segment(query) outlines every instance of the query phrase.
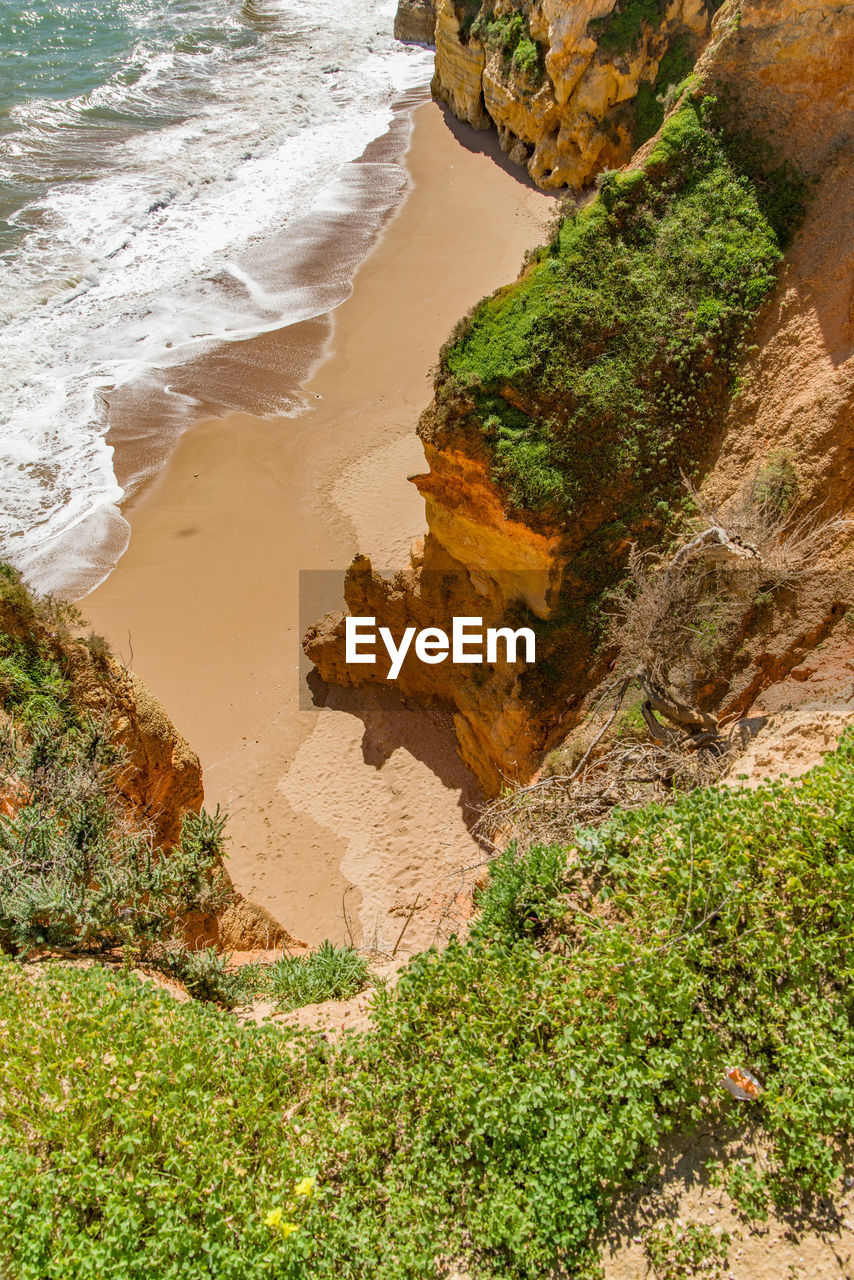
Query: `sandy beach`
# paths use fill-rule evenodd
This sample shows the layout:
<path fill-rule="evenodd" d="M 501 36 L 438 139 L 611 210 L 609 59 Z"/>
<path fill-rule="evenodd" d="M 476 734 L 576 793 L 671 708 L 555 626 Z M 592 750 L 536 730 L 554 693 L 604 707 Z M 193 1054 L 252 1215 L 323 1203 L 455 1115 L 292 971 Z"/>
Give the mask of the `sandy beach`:
<path fill-rule="evenodd" d="M 271 911 L 296 936 L 313 945 L 326 938 L 391 950 L 411 913 L 399 953 L 427 946 L 452 916 L 445 914 L 465 875 L 484 856 L 468 830 L 478 792 L 455 752 L 453 734 L 442 715 L 405 706 L 391 694 L 328 690 L 313 707 L 303 693 L 305 667 L 300 648 L 299 570 L 343 571 L 356 550 L 369 553 L 377 566 L 403 563 L 410 542 L 423 531 L 423 503 L 406 477 L 424 467 L 414 423 L 431 394 L 430 369 L 453 324 L 476 300 L 517 274 L 525 249 L 542 239 L 554 202 L 509 171 L 493 140 L 447 119 L 438 104 L 419 105 L 406 162 L 411 188 L 355 277 L 353 294 L 328 318 L 266 337 L 267 356 L 278 351 L 283 379 L 315 366 L 299 389 L 308 407 L 298 416 L 275 418 L 235 414 L 202 420 L 185 433 L 158 478 L 122 508 L 131 526 L 130 547 L 111 576 L 82 603 L 86 615 L 151 687 L 203 761 L 207 806 L 222 805 L 230 815 L 230 871 L 239 888 Z"/>

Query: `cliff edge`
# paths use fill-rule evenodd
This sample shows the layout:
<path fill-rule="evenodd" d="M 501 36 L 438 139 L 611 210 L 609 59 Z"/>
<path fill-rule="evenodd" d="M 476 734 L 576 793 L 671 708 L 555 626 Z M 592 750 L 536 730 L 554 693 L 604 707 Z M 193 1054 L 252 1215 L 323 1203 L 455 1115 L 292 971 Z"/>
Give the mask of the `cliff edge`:
<path fill-rule="evenodd" d="M 847 226 L 854 189 L 852 93 L 843 69 L 851 62 L 854 16 L 851 7 L 730 1 L 715 16 L 708 46 L 658 134 L 638 152 L 629 170 L 604 175 L 596 200 L 569 214 L 515 282 L 483 302 L 460 324 L 442 352 L 433 402 L 418 424 L 429 470 L 414 480 L 425 499 L 429 532 L 395 580 L 379 578 L 364 558 L 353 563 L 345 589 L 348 609 L 390 627 L 446 625 L 452 616 L 482 616 L 485 625 L 530 624 L 539 639 L 536 665 L 486 664 L 476 669 L 405 662 L 397 686 L 418 699 L 437 699 L 453 709 L 462 756 L 489 790 L 532 777 L 547 753 L 577 731 L 617 672 L 643 673 L 643 707 L 654 701 L 691 727 L 721 725 L 746 716 L 773 685 L 809 677 L 829 648 L 849 648 L 852 558 L 849 517 L 854 498 L 854 258 Z M 383 679 L 382 668 L 348 666 L 343 650 L 344 615 L 331 615 L 309 631 L 304 646 L 324 679 L 346 683 Z M 674 578 L 669 565 L 686 559 L 684 614 L 661 654 L 670 609 L 665 592 L 639 632 L 641 603 Z M 747 547 L 746 558 L 727 551 L 722 542 Z M 642 569 L 649 556 L 659 576 Z"/>

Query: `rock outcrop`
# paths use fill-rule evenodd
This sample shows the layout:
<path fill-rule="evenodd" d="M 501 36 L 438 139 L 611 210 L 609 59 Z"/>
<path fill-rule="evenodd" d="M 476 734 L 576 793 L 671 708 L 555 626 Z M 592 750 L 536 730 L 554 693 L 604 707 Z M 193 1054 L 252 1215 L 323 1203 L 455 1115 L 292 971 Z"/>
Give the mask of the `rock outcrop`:
<path fill-rule="evenodd" d="M 431 45 L 435 42 L 436 13 L 434 0 L 399 0 L 394 23 L 394 35 L 399 41 Z"/>
<path fill-rule="evenodd" d="M 64 660 L 78 708 L 106 719 L 124 758 L 118 786 L 128 808 L 129 822 L 151 832 L 154 846 L 164 851 L 164 857 L 179 838 L 184 814 L 201 810 L 204 797 L 202 773 L 198 757 L 179 733 L 160 704 L 140 678 L 107 655 L 94 659 L 84 644 L 66 644 Z M 234 888 L 224 865 L 218 871 L 226 889 L 226 902 L 217 915 L 196 915 L 185 922 L 185 939 L 190 946 L 217 946 L 231 951 L 288 945 L 295 940 L 265 909 L 248 901 Z"/>
<path fill-rule="evenodd" d="M 436 23 L 436 66 L 432 89 L 435 97 L 449 105 L 453 113 L 479 130 L 496 126 L 501 146 L 541 187 L 581 189 L 605 168 L 625 164 L 638 141 L 654 132 L 663 110 L 656 98 L 684 77 L 709 35 L 713 5 L 707 0 L 676 0 L 660 5 L 655 21 L 648 21 L 647 9 L 627 0 L 500 0 L 483 4 L 473 22 L 473 5 L 438 0 Z M 640 90 L 642 111 L 637 109 Z"/>
<path fill-rule="evenodd" d="M 849 230 L 854 191 L 852 90 L 845 73 L 854 49 L 854 10 L 850 5 L 732 0 L 717 13 L 709 46 L 697 65 L 696 100 L 713 91 L 727 101 L 730 118 L 776 148 L 775 161 L 796 162 L 811 178 L 805 220 L 783 263 L 776 288 L 764 304 L 728 395 L 715 403 L 708 436 L 714 447 L 695 457 L 702 500 L 714 507 L 732 498 L 763 468 L 787 466 L 797 478 L 797 512 L 822 519 L 854 511 L 854 253 Z M 485 626 L 535 621 L 540 627 L 537 668 L 426 666 L 407 658 L 395 687 L 422 701 L 436 700 L 452 708 L 462 755 L 488 791 L 532 776 L 542 759 L 588 712 L 615 656 L 601 645 L 581 605 L 593 575 L 619 571 L 633 539 L 655 526 L 656 514 L 633 496 L 629 507 L 609 473 L 568 522 L 508 505 L 469 394 L 464 388 L 450 395 L 439 379 L 436 398 L 418 426 L 430 470 L 414 480 L 425 498 L 429 533 L 413 550 L 410 565 L 391 580 L 376 575 L 364 557 L 353 563 L 345 586 L 350 613 L 373 616 L 398 636 L 404 625 L 448 627 L 451 616 L 482 616 Z M 850 529 L 840 528 L 836 548 L 806 593 L 784 592 L 772 615 L 762 614 L 762 599 L 727 643 L 725 666 L 701 679 L 696 693 L 702 704 L 727 721 L 749 713 L 770 688 L 811 679 L 809 656 L 819 646 L 845 646 L 854 591 Z M 383 666 L 348 666 L 343 649 L 344 615 L 330 615 L 308 631 L 304 647 L 324 679 L 345 684 L 385 679 Z M 554 402 L 532 407 L 518 387 L 504 383 L 495 394 L 518 410 L 554 412 Z M 473 68 L 477 50 L 457 41 Z M 467 109 L 476 116 L 477 100 L 471 93 Z"/>

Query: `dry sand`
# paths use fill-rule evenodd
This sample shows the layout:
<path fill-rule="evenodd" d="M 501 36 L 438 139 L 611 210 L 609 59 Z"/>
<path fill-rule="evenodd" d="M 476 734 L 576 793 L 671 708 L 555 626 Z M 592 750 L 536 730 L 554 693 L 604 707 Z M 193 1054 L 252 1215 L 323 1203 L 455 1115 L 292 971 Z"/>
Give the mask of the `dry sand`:
<path fill-rule="evenodd" d="M 207 804 L 221 804 L 231 814 L 231 872 L 239 888 L 267 908 L 295 935 L 314 945 L 328 936 L 391 950 L 414 905 L 398 954 L 422 947 L 448 927 L 463 869 L 483 859 L 469 829 L 477 789 L 456 755 L 453 736 L 443 717 L 404 706 L 390 694 L 316 689 L 317 707 L 304 695 L 298 570 L 343 570 L 357 549 L 371 554 L 376 565 L 401 563 L 411 540 L 423 531 L 423 503 L 406 477 L 424 464 L 413 426 L 431 394 L 430 369 L 454 322 L 479 298 L 516 275 L 525 249 L 541 240 L 554 203 L 507 170 L 490 137 L 475 134 L 430 103 L 417 108 L 407 165 L 412 179 L 410 193 L 357 273 L 353 295 L 334 313 L 329 354 L 303 388 L 310 408 L 298 417 L 272 419 L 239 414 L 201 421 L 184 435 L 159 478 L 124 508 L 132 529 L 129 549 L 109 579 L 86 599 L 84 608 L 95 630 L 107 636 L 158 696 L 202 759 Z M 290 367 L 288 343 L 300 346 L 300 360 L 328 323 L 280 332 L 283 368 Z"/>

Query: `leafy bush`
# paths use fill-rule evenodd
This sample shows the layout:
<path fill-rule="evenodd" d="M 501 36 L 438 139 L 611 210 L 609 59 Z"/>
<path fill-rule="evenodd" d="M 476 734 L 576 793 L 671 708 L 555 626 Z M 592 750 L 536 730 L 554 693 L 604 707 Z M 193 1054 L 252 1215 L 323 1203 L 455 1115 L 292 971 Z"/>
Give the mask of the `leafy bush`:
<path fill-rule="evenodd" d="M 805 1206 L 839 1186 L 842 1147 L 854 1114 L 854 996 L 849 943 L 854 930 L 854 740 L 850 736 L 822 767 L 796 785 L 777 783 L 751 793 L 717 789 L 681 797 L 673 806 L 617 814 L 604 827 L 580 832 L 571 849 L 532 851 L 526 866 L 508 856 L 497 864 L 475 939 L 414 958 L 395 989 L 377 993 L 374 1032 L 330 1046 L 320 1038 L 240 1026 L 209 1007 L 176 1005 L 160 994 L 95 970 L 30 977 L 0 963 L 0 1011 L 8 1046 L 0 1070 L 0 1265 L 18 1280 L 104 1276 L 104 1280 L 315 1277 L 319 1280 L 434 1280 L 439 1263 L 461 1259 L 474 1277 L 533 1277 L 594 1267 L 609 1210 L 619 1190 L 649 1170 L 665 1136 L 751 1124 L 764 1131 L 769 1153 L 760 1170 L 737 1164 L 729 1177 L 742 1202 L 760 1211 L 768 1197 Z M 755 1103 L 738 1103 L 719 1084 L 732 1064 L 752 1071 L 763 1087 Z M 708 1241 L 692 1236 L 650 1241 L 659 1254 L 708 1252 Z M 550 924 L 536 946 L 532 917 Z"/>
<path fill-rule="evenodd" d="M 777 231 L 763 212 L 754 182 L 733 167 L 713 101 L 689 102 L 670 117 L 644 169 L 603 175 L 598 200 L 564 220 L 556 238 L 518 282 L 484 301 L 442 355 L 440 399 L 443 379 L 468 394 L 493 461 L 493 471 L 511 505 L 566 519 L 607 489 L 616 520 L 642 499 L 646 510 L 670 502 L 681 488 L 681 472 L 695 470 L 711 443 L 758 308 L 773 286 L 781 255 Z"/>
<path fill-rule="evenodd" d="M 566 869 L 565 851 L 559 848 L 534 847 L 525 857 L 520 856 L 515 842 L 509 845 L 491 865 L 491 876 L 488 891 L 484 896 L 480 918 L 475 930 L 476 934 L 509 943 L 521 938 L 539 936 L 550 922 L 562 915 L 563 907 L 559 897 Z"/>
<path fill-rule="evenodd" d="M 542 83 L 545 72 L 544 50 L 532 37 L 527 13 L 518 10 L 506 11 L 495 17 L 490 10 L 483 10 L 472 25 L 470 34 L 483 43 L 485 47 L 502 55 L 505 72 L 514 71 L 526 81 L 531 88 L 536 88 Z"/>
<path fill-rule="evenodd" d="M 0 741 L 0 773 L 12 794 L 8 812 L 0 813 L 0 948 L 24 954 L 49 946 L 77 949 L 126 945 L 151 946 L 174 936 L 183 917 L 195 910 L 213 911 L 223 899 L 216 875 L 222 852 L 222 815 L 186 814 L 177 846 L 166 856 L 129 822 L 117 785 L 121 761 L 106 724 L 92 719 L 62 732 L 39 731 L 28 744 L 20 744 L 12 729 Z"/>
<path fill-rule="evenodd" d="M 0 957 L 0 1018 L 13 1051 L 0 1060 L 0 1274 L 20 1280 L 151 1280 L 204 1280 L 256 1280 L 299 1275 L 294 1243 L 265 1225 L 265 1214 L 279 1205 L 286 1220 L 304 1218 L 307 1205 L 293 1193 L 298 1180 L 309 1171 L 294 1128 L 282 1120 L 283 1100 L 298 1095 L 305 1067 L 282 1032 L 239 1027 L 231 1018 L 203 1004 L 178 1005 L 171 997 L 130 979 L 112 977 L 97 965 L 88 971 L 53 969 L 40 978 L 28 977 Z"/>

